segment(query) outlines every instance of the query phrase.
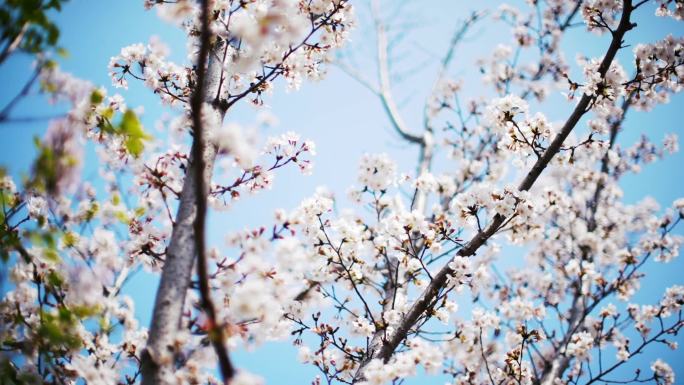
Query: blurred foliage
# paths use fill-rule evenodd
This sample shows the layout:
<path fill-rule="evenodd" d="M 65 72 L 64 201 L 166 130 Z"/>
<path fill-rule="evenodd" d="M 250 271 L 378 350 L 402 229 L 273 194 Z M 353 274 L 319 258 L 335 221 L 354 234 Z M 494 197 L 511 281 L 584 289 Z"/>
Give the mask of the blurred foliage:
<path fill-rule="evenodd" d="M 30 187 L 40 192 L 55 192 L 58 180 L 58 163 L 60 160 L 58 155 L 56 155 L 54 149 L 47 145 L 42 143 L 38 137 L 34 137 L 34 141 L 37 151 L 37 156 L 34 163 L 34 176 L 28 184 Z"/>
<path fill-rule="evenodd" d="M 21 385 L 64 382 L 45 382 L 42 377 L 19 370 L 23 357 L 34 357 L 55 373 L 44 378 L 58 379 L 67 370 L 64 358 L 70 353 L 83 348 L 81 333 L 84 323 L 90 320 L 99 321 L 100 329 L 109 332 L 112 327 L 98 318 L 102 310 L 99 304 L 90 305 L 66 302 L 65 298 L 70 286 L 64 276 L 65 262 L 60 255 L 60 249 L 75 247 L 78 237 L 74 233 L 61 230 L 57 227 L 39 224 L 19 230 L 19 226 L 25 217 L 26 203 L 17 192 L 0 184 L 1 215 L 0 222 L 0 254 L 3 260 L 2 267 L 7 268 L 8 264 L 25 263 L 34 266 L 31 284 L 36 284 L 39 295 L 36 313 L 24 312 L 18 308 L 10 310 L 1 308 L 6 305 L 0 302 L 0 310 L 3 315 L 0 319 L 1 330 L 22 330 L 23 338 L 18 338 L 12 333 L 0 333 L 0 385 Z M 18 253 L 19 260 L 10 257 L 13 252 Z M 0 168 L 0 181 L 6 171 Z M 42 266 L 39 271 L 35 266 Z"/>
<path fill-rule="evenodd" d="M 16 49 L 29 53 L 34 54 L 43 52 L 49 48 L 53 48 L 57 45 L 60 33 L 56 24 L 49 17 L 51 12 L 61 11 L 62 5 L 68 0 L 4 0 L 0 5 L 0 63 L 6 59 L 8 53 L 12 50 L 12 46 L 16 45 Z M 57 48 L 58 54 L 67 54 L 63 49 Z"/>
<path fill-rule="evenodd" d="M 100 111 L 98 128 L 107 134 L 116 135 L 121 137 L 126 151 L 134 157 L 137 158 L 141 155 L 144 149 L 144 143 L 152 138 L 149 134 L 144 131 L 142 124 L 136 113 L 131 109 L 127 109 L 121 118 L 120 122 L 116 124 L 112 124 L 112 120 L 115 115 L 115 111 L 108 106 Z M 91 95 L 90 101 L 93 106 L 96 106 L 103 102 L 104 96 L 100 91 L 96 90 Z"/>
<path fill-rule="evenodd" d="M 18 234 L 10 225 L 9 220 L 11 216 L 15 213 L 20 201 L 16 193 L 7 189 L 0 185 L 0 258 L 3 262 L 7 262 L 9 258 L 10 252 L 20 245 Z M 0 181 L 7 175 L 5 168 L 0 167 Z"/>
<path fill-rule="evenodd" d="M 38 375 L 25 372 L 19 372 L 7 357 L 0 357 L 0 385 L 31 385 L 44 383 Z"/>

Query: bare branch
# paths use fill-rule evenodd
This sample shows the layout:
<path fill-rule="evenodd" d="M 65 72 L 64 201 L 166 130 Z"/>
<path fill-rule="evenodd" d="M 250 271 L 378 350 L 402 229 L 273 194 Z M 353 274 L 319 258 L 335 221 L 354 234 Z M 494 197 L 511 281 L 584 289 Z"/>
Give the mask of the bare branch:
<path fill-rule="evenodd" d="M 2 65 L 7 59 L 18 47 L 21 43 L 25 34 L 28 29 L 29 23 L 27 20 L 22 26 L 19 32 L 12 41 L 7 44 L 0 54 L 0 65 Z"/>
<path fill-rule="evenodd" d="M 403 119 L 393 98 L 391 90 L 390 74 L 389 71 L 387 37 L 385 32 L 385 28 L 379 16 L 379 7 L 378 0 L 373 1 L 373 9 L 377 38 L 377 58 L 378 62 L 379 94 L 382 104 L 394 128 L 401 137 L 411 143 L 422 144 L 424 137 L 411 133 Z"/>
<path fill-rule="evenodd" d="M 31 88 L 38 78 L 42 67 L 41 62 L 36 67 L 33 74 L 27 81 L 22 88 L 19 93 L 12 98 L 8 103 L 0 112 L 0 124 L 7 122 L 18 120 L 19 119 L 10 119 L 9 115 L 19 101 L 28 95 L 31 89 Z"/>

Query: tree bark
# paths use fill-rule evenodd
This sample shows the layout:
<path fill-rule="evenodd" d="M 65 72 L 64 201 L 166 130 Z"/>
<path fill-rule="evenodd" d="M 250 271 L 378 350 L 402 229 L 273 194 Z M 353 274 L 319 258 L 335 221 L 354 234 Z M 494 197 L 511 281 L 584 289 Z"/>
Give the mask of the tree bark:
<path fill-rule="evenodd" d="M 186 173 L 175 222 L 163 269 L 160 283 L 157 292 L 147 345 L 142 357 L 142 385 L 165 384 L 174 373 L 175 337 L 179 334 L 181 319 L 187 291 L 190 285 L 196 253 L 197 253 L 195 235 L 193 230 L 197 212 L 196 174 L 194 163 L 191 158 L 189 168 Z M 203 115 L 222 122 L 227 109 L 216 102 L 222 75 L 222 64 L 217 53 L 221 48 L 222 44 L 215 44 L 209 57 L 202 100 L 206 103 L 203 109 Z M 204 148 L 203 154 L 204 164 L 203 176 L 206 186 L 210 185 L 217 151 L 214 145 L 208 143 Z"/>

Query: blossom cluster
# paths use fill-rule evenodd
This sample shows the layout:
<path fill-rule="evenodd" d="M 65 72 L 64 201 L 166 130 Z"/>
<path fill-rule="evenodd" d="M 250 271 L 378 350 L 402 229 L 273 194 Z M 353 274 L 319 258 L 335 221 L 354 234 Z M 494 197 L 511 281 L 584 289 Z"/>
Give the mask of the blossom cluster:
<path fill-rule="evenodd" d="M 168 251 L 180 241 L 176 232 L 189 221 L 172 212 L 193 212 L 193 202 L 183 201 L 184 191 L 194 191 L 189 134 L 195 135 L 188 102 L 196 86 L 200 23 L 196 1 L 145 1 L 145 5 L 188 32 L 189 65 L 167 62 L 168 49 L 157 39 L 123 48 L 109 63 L 113 86 L 125 88 L 133 78 L 142 81 L 167 104 L 181 107 L 181 115 L 158 126 L 171 133 L 155 140 L 142 128 L 138 110 L 127 107 L 123 99 L 47 65 L 41 72 L 42 89 L 55 100 L 71 102 L 67 117 L 50 123 L 31 173 L 24 184 L 0 174 L 0 196 L 3 200 L 0 252 L 10 263 L 11 289 L 0 302 L 0 344 L 4 353 L 0 357 L 0 373 L 42 382 L 68 381 L 100 385 L 138 383 L 147 356 L 170 368 L 165 383 L 217 384 L 214 332 L 223 331 L 228 352 L 289 339 L 299 350 L 299 359 L 321 371 L 313 383 L 387 384 L 423 373 L 448 375 L 452 384 L 553 384 L 613 382 L 610 372 L 657 343 L 675 350 L 683 323 L 684 286 L 672 284 L 657 301 L 637 303 L 650 263 L 673 263 L 683 240 L 677 231 L 684 216 L 684 197 L 662 211 L 654 200 L 625 201 L 621 178 L 678 150 L 677 135 L 668 135 L 661 147 L 645 136 L 631 145 L 617 140 L 631 105 L 645 111 L 682 89 L 682 39 L 670 36 L 656 43 L 635 46 L 634 79 L 617 60 L 600 71 L 602 60 L 579 58 L 580 83 L 574 83 L 559 46 L 564 32 L 580 14 L 591 32 L 614 31 L 624 11 L 622 1 L 595 0 L 574 4 L 558 1 L 534 2 L 529 12 L 502 5 L 494 17 L 511 27 L 511 44 L 496 46 L 491 56 L 479 62 L 488 96 L 462 101 L 466 82 L 441 74 L 425 104 L 423 135 L 402 135 L 421 148 L 416 176 L 400 173 L 402 166 L 386 154 L 364 154 L 358 163 L 357 188 L 350 189 L 351 207 L 323 187 L 294 208 L 277 210 L 271 224 L 227 233 L 224 245 L 207 248 L 208 293 L 199 292 L 197 279 L 187 271 L 188 291 L 170 344 L 161 352 L 146 350 L 149 331 L 134 318 L 135 304 L 121 292 L 133 273 L 141 269 L 157 275 L 178 256 Z M 290 164 L 309 174 L 316 145 L 291 131 L 260 140 L 256 129 L 222 120 L 231 107 L 243 98 L 260 107 L 281 76 L 293 90 L 305 79 L 317 80 L 353 25 L 353 7 L 345 0 L 210 1 L 211 49 L 201 123 L 205 129 L 208 201 L 213 209 L 224 209 L 244 195 L 271 188 L 277 168 Z M 541 112 L 539 101 L 569 85 L 571 97 L 578 89 L 590 103 L 558 149 L 551 148 L 561 129 Z M 676 376 L 670 365 L 659 358 L 628 380 L 674 385 Z M 100 162 L 97 185 L 79 179 L 85 140 L 92 142 Z M 230 385 L 262 384 L 263 379 L 239 369 Z M 657 14 L 679 17 L 680 2 L 661 2 Z M 216 304 L 215 315 L 205 311 L 207 298 Z M 510 184 L 521 177 L 533 183 Z"/>

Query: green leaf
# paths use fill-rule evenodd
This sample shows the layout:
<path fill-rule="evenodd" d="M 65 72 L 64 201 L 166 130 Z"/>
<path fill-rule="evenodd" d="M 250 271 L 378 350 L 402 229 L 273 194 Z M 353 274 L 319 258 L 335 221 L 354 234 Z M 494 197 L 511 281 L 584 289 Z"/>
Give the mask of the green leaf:
<path fill-rule="evenodd" d="M 57 174 L 58 164 L 58 160 L 54 152 L 50 147 L 43 145 L 38 137 L 34 137 L 34 141 L 35 145 L 38 150 L 38 155 L 33 166 L 33 176 L 29 183 L 29 187 L 35 189 L 40 192 L 48 192 L 52 193 L 56 190 L 58 179 Z"/>
<path fill-rule="evenodd" d="M 56 52 L 58 56 L 62 57 L 63 58 L 69 58 L 70 54 L 68 50 L 62 47 L 58 48 L 57 48 Z"/>
<path fill-rule="evenodd" d="M 138 207 L 134 210 L 134 214 L 136 217 L 140 217 L 145 214 L 146 210 L 145 207 L 141 206 L 139 207 Z"/>
<path fill-rule="evenodd" d="M 78 240 L 78 236 L 73 232 L 69 231 L 67 231 L 63 234 L 62 239 L 64 246 L 69 247 L 73 247 L 77 244 Z"/>
<path fill-rule="evenodd" d="M 43 312 L 42 321 L 38 329 L 38 335 L 44 339 L 49 343 L 51 348 L 57 350 L 63 347 L 70 349 L 77 349 L 81 347 L 81 343 L 80 339 L 75 331 L 77 320 L 77 316 L 68 309 L 63 307 L 58 310 L 57 314 Z"/>
<path fill-rule="evenodd" d="M 128 217 L 125 212 L 121 211 L 116 211 L 115 213 L 115 217 L 123 224 L 129 225 L 130 221 Z"/>
<path fill-rule="evenodd" d="M 104 96 L 101 91 L 96 89 L 91 93 L 90 100 L 91 104 L 99 104 L 104 100 Z"/>
<path fill-rule="evenodd" d="M 92 200 L 91 205 L 88 209 L 85 214 L 85 218 L 86 222 L 91 221 L 99 211 L 99 205 L 97 201 L 93 201 Z"/>
<path fill-rule="evenodd" d="M 121 200 L 121 199 L 118 193 L 113 193 L 111 199 L 111 201 L 114 206 L 118 206 L 120 204 Z"/>
<path fill-rule="evenodd" d="M 138 158 L 144 149 L 144 141 L 151 139 L 151 137 L 144 131 L 141 123 L 134 111 L 129 109 L 124 113 L 120 127 L 120 133 L 126 137 L 125 146 L 129 153 Z"/>
<path fill-rule="evenodd" d="M 50 271 L 47 275 L 46 280 L 49 285 L 56 288 L 61 287 L 64 282 L 63 278 L 58 272 L 54 271 Z"/>

